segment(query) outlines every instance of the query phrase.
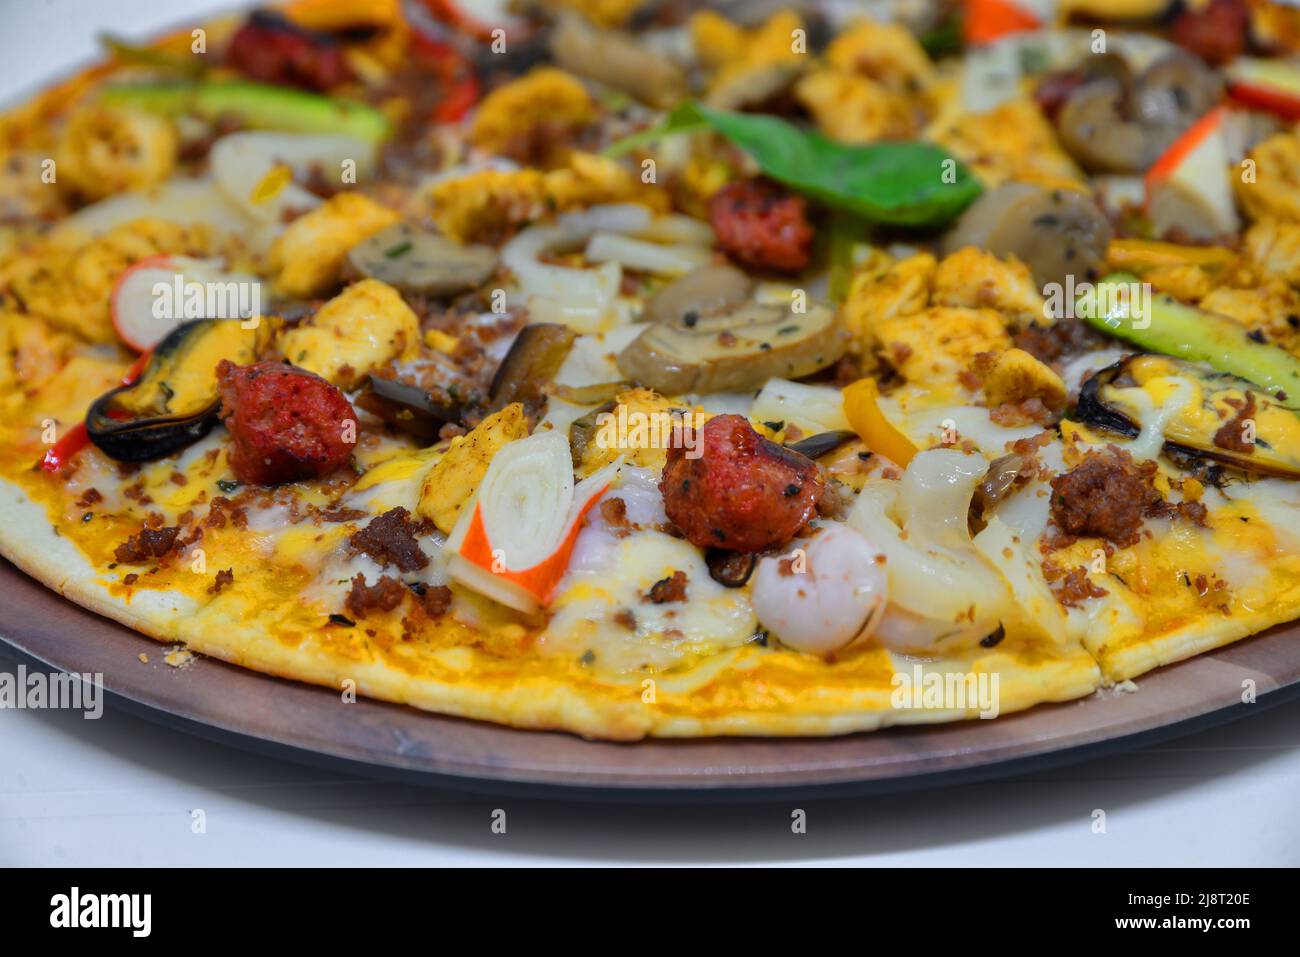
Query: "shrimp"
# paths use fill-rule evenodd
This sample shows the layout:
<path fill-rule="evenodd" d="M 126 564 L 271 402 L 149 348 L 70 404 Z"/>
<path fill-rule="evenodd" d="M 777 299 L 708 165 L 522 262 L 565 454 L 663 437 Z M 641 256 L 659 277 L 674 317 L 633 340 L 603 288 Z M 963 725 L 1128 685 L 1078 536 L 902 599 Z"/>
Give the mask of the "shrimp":
<path fill-rule="evenodd" d="M 845 525 L 831 525 L 793 552 L 760 560 L 754 573 L 751 600 L 760 623 L 790 649 L 827 656 L 869 637 L 877 625 L 887 602 L 888 583 L 881 554 L 863 534 Z"/>

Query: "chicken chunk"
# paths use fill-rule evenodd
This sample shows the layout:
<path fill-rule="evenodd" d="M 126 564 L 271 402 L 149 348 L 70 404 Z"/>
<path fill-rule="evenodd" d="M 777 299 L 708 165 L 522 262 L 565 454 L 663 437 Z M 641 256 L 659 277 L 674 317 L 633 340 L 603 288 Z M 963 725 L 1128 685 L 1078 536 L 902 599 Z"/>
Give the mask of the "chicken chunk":
<path fill-rule="evenodd" d="M 826 60 L 837 70 L 869 77 L 900 93 L 916 93 L 928 90 L 936 81 L 936 67 L 914 36 L 903 25 L 863 20 L 840 33 L 829 45 L 826 51 Z"/>
<path fill-rule="evenodd" d="M 281 333 L 278 342 L 279 351 L 292 363 L 317 374 L 345 390 L 355 388 L 372 369 L 392 359 L 411 354 L 420 345 L 419 319 L 393 288 L 377 280 L 366 279 L 351 286 L 321 307 L 311 318 Z"/>
<path fill-rule="evenodd" d="M 684 412 L 683 403 L 670 400 L 648 389 L 636 388 L 619 394 L 616 398 L 617 405 L 608 418 L 599 425 L 584 449 L 578 472 L 582 477 L 591 474 L 621 457 L 629 464 L 658 471 L 663 469 L 666 459 L 666 448 L 659 430 L 663 424 L 671 422 L 673 412 Z"/>
<path fill-rule="evenodd" d="M 984 376 L 983 386 L 988 406 L 992 408 L 1005 404 L 1016 405 L 1037 397 L 1048 408 L 1058 408 L 1064 405 L 1067 394 L 1066 386 L 1060 376 L 1045 364 L 1021 349 L 1014 348 L 997 355 Z"/>
<path fill-rule="evenodd" d="M 1290 131 L 1273 135 L 1258 144 L 1249 152 L 1247 159 L 1254 162 L 1254 177 L 1232 176 L 1237 196 L 1248 217 L 1253 220 L 1262 220 L 1270 217 L 1293 223 L 1300 223 L 1300 137 Z"/>
<path fill-rule="evenodd" d="M 983 113 L 955 112 L 933 125 L 928 137 L 946 148 L 971 167 L 976 176 L 990 189 L 1009 181 L 1028 182 L 1050 187 L 1078 188 L 1083 181 L 1082 172 L 1059 144 L 1055 131 L 1034 102 L 1025 99 L 1011 100 Z"/>
<path fill-rule="evenodd" d="M 1246 256 L 1267 275 L 1279 276 L 1294 286 L 1300 287 L 1300 221 L 1290 221 L 1268 218 L 1260 221 L 1250 227 L 1243 238 Z"/>
<path fill-rule="evenodd" d="M 495 89 L 484 98 L 475 116 L 470 135 L 474 144 L 490 152 L 528 161 L 544 150 L 549 154 L 559 152 L 551 147 L 564 135 L 591 122 L 596 116 L 596 105 L 580 81 L 565 71 L 551 67 L 543 67 Z M 539 131 L 550 131 L 539 137 Z"/>
<path fill-rule="evenodd" d="M 359 242 L 397 222 L 400 214 L 358 193 L 340 193 L 321 206 L 293 221 L 270 248 L 269 263 L 276 276 L 275 282 L 278 293 L 290 298 L 308 298 L 327 294 L 339 284 L 341 271 L 348 251 Z"/>
<path fill-rule="evenodd" d="M 847 143 L 865 143 L 885 138 L 902 138 L 913 134 L 915 125 L 911 107 L 906 98 L 873 79 L 838 70 L 816 70 L 800 79 L 795 88 L 795 97 L 811 113 L 820 131 L 832 139 Z"/>
<path fill-rule="evenodd" d="M 705 97 L 710 106 L 727 109 L 736 109 L 760 103 L 781 93 L 810 62 L 805 48 L 799 44 L 797 31 L 802 31 L 804 25 L 799 15 L 789 10 L 780 10 L 759 26 L 747 31 L 711 11 L 698 12 L 690 21 L 691 36 L 696 54 L 705 65 L 715 70 Z"/>
<path fill-rule="evenodd" d="M 432 521 L 442 532 L 450 534 L 466 504 L 471 501 L 483 479 L 494 456 L 508 443 L 526 437 L 529 433 L 522 403 L 513 403 L 484 419 L 466 435 L 455 437 L 444 456 L 431 468 L 422 485 L 417 510 L 421 516 Z"/>
<path fill-rule="evenodd" d="M 875 328 L 881 353 L 906 380 L 921 383 L 934 379 L 949 379 L 972 370 L 975 357 L 981 353 L 1006 351 L 1013 345 L 1001 315 L 993 310 L 935 306 L 914 315 L 898 316 L 877 322 Z"/>
<path fill-rule="evenodd" d="M 157 219 L 138 219 L 116 227 L 95 238 L 80 242 L 52 242 L 35 245 L 0 268 L 0 287 L 7 287 L 24 311 L 40 316 L 55 326 L 88 341 L 104 343 L 117 341 L 110 313 L 110 295 L 117 280 L 126 269 L 144 259 L 165 254 L 202 257 L 211 250 L 211 234 L 204 228 L 183 226 Z"/>
<path fill-rule="evenodd" d="M 1013 256 L 1003 259 L 974 247 L 966 247 L 946 257 L 939 264 L 934 276 L 932 302 L 937 305 L 994 309 L 1003 314 L 1009 322 L 1019 325 L 1049 321 L 1043 298 L 1028 267 Z"/>
<path fill-rule="evenodd" d="M 929 305 L 930 287 L 937 265 L 935 257 L 929 253 L 920 253 L 895 263 L 882 273 L 862 272 L 855 276 L 842 308 L 842 316 L 846 326 L 853 335 L 859 352 L 868 353 L 875 344 L 875 324 L 899 317 L 918 314 Z"/>
<path fill-rule="evenodd" d="M 658 211 L 665 210 L 670 200 L 663 190 L 644 184 L 632 173 L 610 160 L 584 153 L 572 153 L 566 167 L 544 173 L 533 169 L 514 171 L 483 170 L 435 184 L 430 193 L 431 217 L 443 233 L 462 242 L 499 242 L 524 225 L 550 212 L 561 212 L 597 204 L 621 202 L 640 203 Z"/>

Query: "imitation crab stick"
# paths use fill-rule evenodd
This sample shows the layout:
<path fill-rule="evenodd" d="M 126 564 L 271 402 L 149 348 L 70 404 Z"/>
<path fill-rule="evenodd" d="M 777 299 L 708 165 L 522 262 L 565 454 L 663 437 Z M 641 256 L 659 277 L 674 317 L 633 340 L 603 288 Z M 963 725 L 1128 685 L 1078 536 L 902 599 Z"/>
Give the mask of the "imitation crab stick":
<path fill-rule="evenodd" d="M 918 450 L 911 440 L 888 421 L 878 404 L 879 396 L 878 385 L 874 379 L 864 378 L 846 388 L 843 393 L 843 409 L 849 423 L 870 450 L 902 467 L 906 467 Z"/>
<path fill-rule="evenodd" d="M 113 325 L 122 342 L 135 351 L 144 352 L 151 348 L 183 321 L 195 318 L 247 318 L 238 314 L 238 292 L 241 286 L 250 295 L 260 281 L 251 274 L 225 273 L 216 261 L 169 255 L 159 255 L 140 260 L 120 274 L 110 294 L 110 308 Z M 210 310 L 205 300 L 202 309 L 197 304 L 187 309 L 186 296 L 205 292 L 208 288 L 236 294 L 235 301 L 214 302 Z M 181 296 L 175 295 L 178 287 L 183 291 Z"/>
<path fill-rule="evenodd" d="M 568 442 L 560 432 L 542 432 L 508 444 L 495 455 L 473 500 L 462 513 L 446 544 L 450 577 L 506 606 L 531 614 L 547 604 L 567 568 L 583 518 L 608 488 L 618 471 L 619 463 L 609 465 L 575 485 Z"/>
<path fill-rule="evenodd" d="M 1043 25 L 1035 14 L 1010 0 L 966 0 L 965 7 L 964 34 L 967 42 L 973 44 L 987 44 L 1009 34 L 1037 29 Z"/>
<path fill-rule="evenodd" d="M 1300 120 L 1300 66 L 1293 61 L 1238 57 L 1225 70 L 1230 95 L 1236 100 L 1276 114 L 1284 119 L 1292 121 Z"/>
<path fill-rule="evenodd" d="M 1239 226 L 1228 170 L 1228 155 L 1224 132 L 1227 110 L 1220 106 L 1206 114 L 1177 139 L 1154 163 L 1145 176 L 1146 212 L 1157 235 L 1177 230 L 1197 240 L 1210 240 L 1235 233 Z"/>

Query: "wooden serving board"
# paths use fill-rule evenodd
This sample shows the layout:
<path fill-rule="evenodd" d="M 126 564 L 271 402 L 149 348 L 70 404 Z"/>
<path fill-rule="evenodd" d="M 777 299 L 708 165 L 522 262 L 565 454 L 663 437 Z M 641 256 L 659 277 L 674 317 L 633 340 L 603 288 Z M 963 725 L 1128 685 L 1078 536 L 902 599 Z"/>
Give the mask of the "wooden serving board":
<path fill-rule="evenodd" d="M 904 789 L 1033 770 L 1169 738 L 1300 696 L 1300 624 L 1291 624 L 1141 677 L 1137 693 L 1104 692 L 1076 702 L 1044 706 L 993 720 L 893 729 L 835 738 L 719 738 L 691 741 L 652 740 L 629 744 L 585 741 L 569 734 L 522 731 L 363 699 L 343 708 L 336 691 L 270 677 L 198 656 L 182 669 L 163 663 L 164 646 L 69 602 L 0 559 L 0 637 L 28 658 L 65 671 L 102 673 L 110 704 L 212 739 L 294 760 L 369 775 L 478 790 L 573 798 L 640 800 L 733 800 L 813 791 L 820 795 Z M 1241 702 L 1243 681 L 1253 678 L 1259 697 L 1253 705 Z"/>

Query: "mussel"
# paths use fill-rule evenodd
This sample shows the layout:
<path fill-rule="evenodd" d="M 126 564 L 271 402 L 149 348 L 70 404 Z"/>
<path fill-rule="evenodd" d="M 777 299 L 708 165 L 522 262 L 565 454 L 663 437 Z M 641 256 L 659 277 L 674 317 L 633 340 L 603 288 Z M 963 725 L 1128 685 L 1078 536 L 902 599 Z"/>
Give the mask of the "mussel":
<path fill-rule="evenodd" d="M 1246 471 L 1288 478 L 1300 478 L 1300 417 L 1246 380 L 1194 363 L 1155 354 L 1131 355 L 1094 374 L 1082 386 L 1076 412 L 1078 418 L 1091 426 L 1136 438 L 1142 434 L 1144 427 L 1161 429 L 1165 449 L 1181 457 L 1191 456 L 1222 462 Z"/>
<path fill-rule="evenodd" d="M 217 421 L 221 403 L 216 368 L 223 358 L 242 365 L 255 361 L 270 332 L 269 323 L 261 322 L 247 330 L 239 319 L 204 319 L 182 323 L 159 342 L 136 383 L 119 387 L 98 398 L 88 410 L 85 422 L 90 440 L 107 455 L 123 462 L 141 462 L 156 459 L 177 451 L 201 439 Z"/>

